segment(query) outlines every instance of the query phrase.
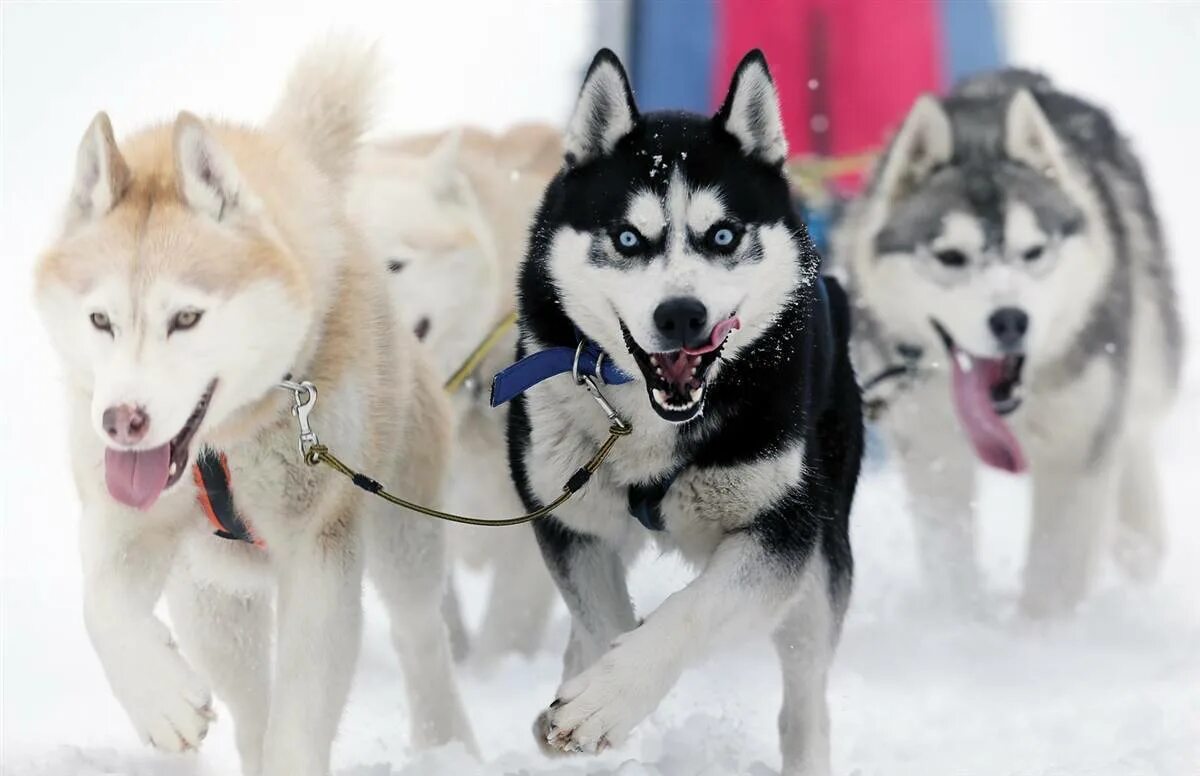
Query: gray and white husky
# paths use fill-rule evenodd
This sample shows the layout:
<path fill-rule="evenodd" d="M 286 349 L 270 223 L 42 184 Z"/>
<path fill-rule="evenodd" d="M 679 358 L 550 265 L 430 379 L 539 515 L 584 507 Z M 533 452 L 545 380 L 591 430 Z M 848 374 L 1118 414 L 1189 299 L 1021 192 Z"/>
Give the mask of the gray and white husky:
<path fill-rule="evenodd" d="M 1032 478 L 1033 514 L 1021 607 L 1030 615 L 1043 615 L 1070 609 L 1084 594 L 1106 543 L 1115 541 L 1116 557 L 1128 573 L 1139 578 L 1152 574 L 1165 550 L 1154 435 L 1175 394 L 1181 355 L 1181 328 L 1161 232 L 1140 164 L 1108 116 L 1096 107 L 1058 90 L 1046 79 L 1028 71 L 1010 70 L 969 78 L 944 99 L 920 97 L 892 142 L 863 197 L 851 208 L 835 243 L 856 307 L 855 357 L 864 380 L 897 361 L 910 367 L 889 398 L 883 422 L 907 482 L 924 568 L 940 591 L 961 603 L 979 592 L 973 519 L 976 461 Z"/>

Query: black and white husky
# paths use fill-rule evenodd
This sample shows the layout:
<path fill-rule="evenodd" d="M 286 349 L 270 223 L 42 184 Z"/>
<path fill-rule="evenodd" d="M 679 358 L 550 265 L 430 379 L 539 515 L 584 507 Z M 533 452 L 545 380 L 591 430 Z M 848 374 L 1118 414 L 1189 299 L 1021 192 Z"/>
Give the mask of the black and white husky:
<path fill-rule="evenodd" d="M 739 66 L 722 109 L 712 118 L 679 112 L 639 114 L 622 65 L 605 49 L 592 62 L 566 135 L 566 165 L 546 191 L 520 278 L 521 356 L 533 356 L 531 386 L 513 405 L 509 425 L 510 462 L 517 487 L 529 509 L 557 496 L 565 476 L 584 464 L 607 435 L 610 422 L 569 375 L 541 381 L 536 354 L 574 352 L 579 343 L 606 359 L 604 395 L 633 427 L 577 498 L 535 525 L 540 547 L 573 617 L 558 697 L 539 718 L 534 731 L 554 751 L 593 751 L 617 744 L 660 703 L 687 664 L 725 634 L 772 632 L 783 669 L 784 695 L 780 724 L 785 774 L 826 774 L 830 768 L 825 682 L 852 584 L 848 521 L 861 455 L 861 397 L 847 356 L 847 306 L 840 287 L 819 277 L 819 259 L 793 210 L 782 165 L 787 154 L 776 91 L 761 52 L 750 53 Z M 701 570 L 697 578 L 638 623 L 626 588 L 625 566 L 649 538 L 677 551 Z"/>

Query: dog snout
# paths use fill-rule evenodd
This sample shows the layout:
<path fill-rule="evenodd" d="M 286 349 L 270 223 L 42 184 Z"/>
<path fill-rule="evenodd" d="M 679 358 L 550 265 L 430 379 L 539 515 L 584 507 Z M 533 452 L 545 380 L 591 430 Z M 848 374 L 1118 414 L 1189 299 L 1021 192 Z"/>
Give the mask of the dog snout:
<path fill-rule="evenodd" d="M 1008 350 L 1015 350 L 1019 348 L 1028 330 L 1029 318 L 1026 312 L 1016 307 L 1005 307 L 995 310 L 988 319 L 989 327 L 1003 349 Z"/>
<path fill-rule="evenodd" d="M 655 326 L 664 341 L 682 347 L 698 347 L 707 343 L 709 334 L 708 328 L 707 309 L 701 301 L 693 297 L 677 297 L 665 301 L 658 305 L 653 314 Z"/>
<path fill-rule="evenodd" d="M 145 437 L 149 427 L 150 419 L 143 407 L 125 404 L 108 407 L 102 414 L 102 424 L 105 431 L 111 439 L 119 444 L 126 445 L 135 444 Z"/>

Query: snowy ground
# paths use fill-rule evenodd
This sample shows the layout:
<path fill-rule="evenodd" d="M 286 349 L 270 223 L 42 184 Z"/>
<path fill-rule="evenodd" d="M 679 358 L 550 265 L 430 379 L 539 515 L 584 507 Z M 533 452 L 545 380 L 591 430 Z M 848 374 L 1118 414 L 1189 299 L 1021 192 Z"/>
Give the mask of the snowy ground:
<path fill-rule="evenodd" d="M 3 12 L 3 203 L 0 235 L 0 636 L 0 772 L 14 776 L 236 774 L 229 719 L 223 715 L 199 755 L 172 759 L 143 750 L 109 691 L 81 627 L 74 496 L 67 478 L 54 362 L 28 301 L 30 267 L 63 194 L 74 144 L 99 100 L 113 106 L 118 129 L 187 104 L 245 117 L 260 115 L 295 47 L 330 21 L 329 15 L 296 15 L 282 36 L 264 12 L 232 11 L 229 5 L 171 8 L 128 4 L 65 20 L 84 6 L 7 6 Z M 898 481 L 888 470 L 871 472 L 862 482 L 853 527 L 858 567 L 855 595 L 830 685 L 836 771 L 861 776 L 1194 776 L 1200 772 L 1200 490 L 1200 382 L 1193 362 L 1184 398 L 1162 445 L 1173 550 L 1159 582 L 1133 590 L 1109 574 L 1079 613 L 1068 621 L 1034 627 L 1012 613 L 1027 517 L 1024 483 L 989 475 L 982 498 L 984 560 L 995 599 L 988 619 L 968 622 L 933 616 L 917 584 L 911 536 Z M 461 682 L 487 763 L 481 765 L 454 749 L 417 754 L 409 749 L 401 679 L 378 607 L 372 599 L 358 681 L 333 755 L 338 776 L 517 774 L 679 775 L 772 774 L 779 766 L 774 721 L 780 694 L 773 655 L 763 639 L 725 647 L 688 674 L 624 749 L 590 760 L 547 760 L 537 753 L 528 729 L 535 712 L 553 697 L 567 620 L 560 610 L 542 653 L 532 660 L 510 659 L 486 674 L 467 669 Z M 1199 241 L 1191 232 L 1200 114 L 1194 90 L 1198 5 L 1014 5 L 1009 16 L 1016 54 L 1118 108 L 1147 160 L 1176 249 L 1186 309 L 1200 293 Z M 568 89 L 585 37 L 577 5 L 532 2 L 467 25 L 457 4 L 426 23 L 454 30 L 475 53 L 539 48 L 541 60 L 518 71 L 526 89 L 514 90 L 488 70 L 451 61 L 446 86 L 400 79 L 432 113 L 407 119 L 411 126 L 482 116 L 501 122 L 526 114 L 557 118 L 562 102 L 528 96 Z M 648 556 L 637 568 L 631 585 L 644 612 L 689 578 L 672 559 Z M 100 29 L 135 17 L 142 29 L 174 25 L 197 34 L 148 42 L 149 53 L 112 52 Z M 184 78 L 216 50 L 246 51 L 250 40 L 265 64 L 250 69 L 231 56 L 204 79 Z M 356 23 L 365 29 L 384 29 L 386 48 L 399 52 L 415 43 L 399 18 L 384 24 Z M 468 604 L 478 606 L 487 580 L 475 577 L 462 584 Z M 74 62 L 42 52 L 52 47 L 78 55 Z M 543 48 L 557 36 L 562 51 Z M 495 98 L 507 88 L 515 103 Z M 177 81 L 182 93 L 162 93 Z"/>

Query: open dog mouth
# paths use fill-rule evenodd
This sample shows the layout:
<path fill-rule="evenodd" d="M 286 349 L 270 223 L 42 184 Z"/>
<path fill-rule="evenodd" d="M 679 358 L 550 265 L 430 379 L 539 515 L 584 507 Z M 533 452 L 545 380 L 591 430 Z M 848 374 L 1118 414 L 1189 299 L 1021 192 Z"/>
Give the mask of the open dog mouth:
<path fill-rule="evenodd" d="M 686 423 L 700 414 L 707 386 L 707 372 L 717 360 L 730 333 L 740 328 L 740 320 L 734 315 L 717 324 L 712 330 L 707 343 L 699 348 L 687 348 L 666 352 L 647 352 L 638 345 L 622 320 L 621 327 L 627 348 L 636 361 L 644 376 L 651 405 L 661 417 L 673 423 Z"/>
<path fill-rule="evenodd" d="M 155 448 L 143 450 L 124 450 L 109 448 L 105 451 L 106 484 L 111 496 L 120 503 L 142 510 L 148 510 L 164 491 L 177 483 L 187 469 L 189 458 L 189 446 L 205 416 L 218 383 L 214 377 L 199 399 L 179 432 L 168 442 Z"/>
<path fill-rule="evenodd" d="M 959 347 L 946 328 L 934 319 L 930 321 L 945 345 L 952 369 L 952 391 L 956 412 L 980 458 L 987 464 L 1012 473 L 1020 473 L 1026 469 L 1027 463 L 1019 443 L 1004 418 L 1020 406 L 1021 377 L 1025 359 L 1024 354 L 1007 354 L 994 358 L 978 356 Z"/>

